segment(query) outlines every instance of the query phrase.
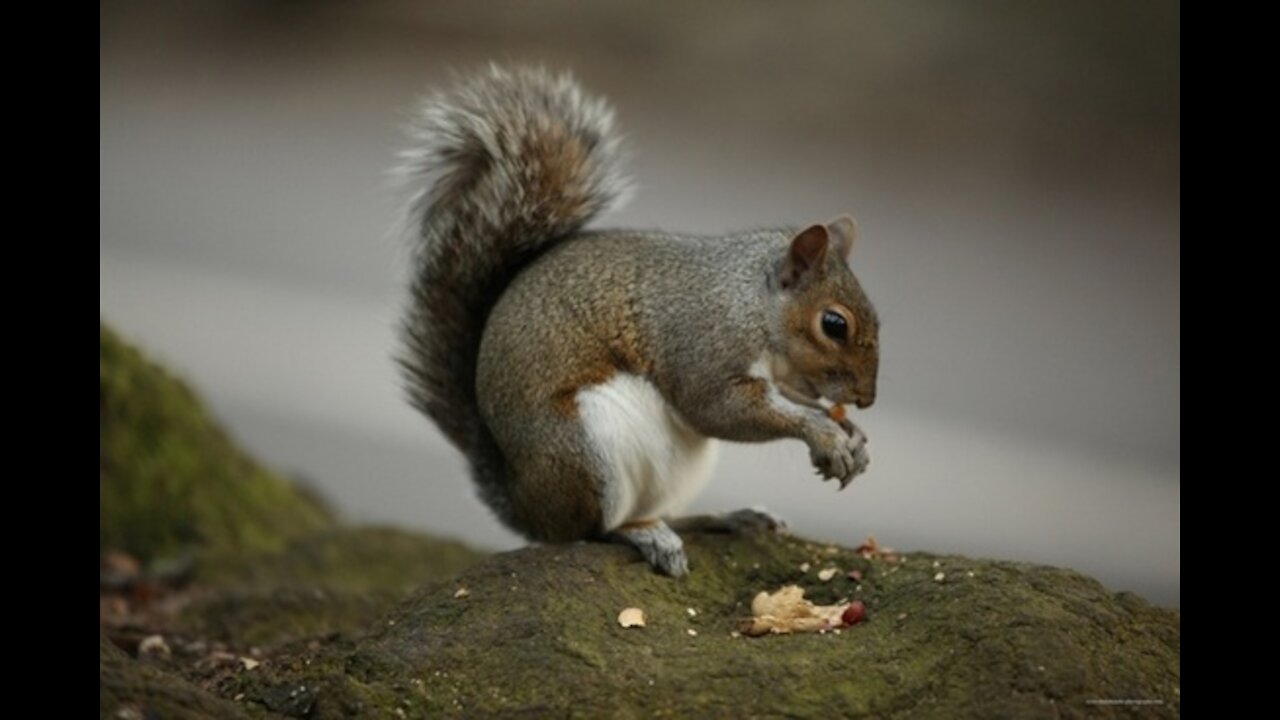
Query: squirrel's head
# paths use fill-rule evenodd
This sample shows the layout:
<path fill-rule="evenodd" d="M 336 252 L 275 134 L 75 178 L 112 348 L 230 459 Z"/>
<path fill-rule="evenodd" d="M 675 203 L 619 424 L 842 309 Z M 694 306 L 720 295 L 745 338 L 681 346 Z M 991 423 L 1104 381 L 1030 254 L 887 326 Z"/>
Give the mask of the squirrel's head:
<path fill-rule="evenodd" d="M 814 400 L 820 397 L 842 404 L 852 403 L 861 408 L 869 407 L 875 400 L 878 363 L 878 321 L 875 311 L 849 266 L 848 259 L 857 235 L 856 225 L 852 218 L 843 216 L 829 223 L 810 226 L 794 236 L 776 270 L 776 287 L 785 297 L 781 337 L 776 338 L 774 378 L 792 391 Z"/>

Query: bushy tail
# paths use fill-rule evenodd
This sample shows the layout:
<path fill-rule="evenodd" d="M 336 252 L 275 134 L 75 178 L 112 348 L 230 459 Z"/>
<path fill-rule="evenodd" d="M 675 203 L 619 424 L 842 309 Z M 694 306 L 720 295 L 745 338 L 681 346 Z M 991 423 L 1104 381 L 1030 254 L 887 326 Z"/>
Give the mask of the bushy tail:
<path fill-rule="evenodd" d="M 437 423 L 447 437 L 470 458 L 483 498 L 503 516 L 506 504 L 501 489 L 504 474 L 498 450 L 480 415 L 475 393 L 475 370 L 481 334 L 491 308 L 516 272 L 534 256 L 583 226 L 594 216 L 621 202 L 627 191 L 611 109 L 601 100 L 587 97 L 571 77 L 533 68 L 508 70 L 493 66 L 449 91 L 424 100 L 410 129 L 416 146 L 404 154 L 402 172 L 414 188 L 407 223 L 416 240 L 411 306 L 402 329 L 407 348 L 401 359 L 412 404 Z"/>

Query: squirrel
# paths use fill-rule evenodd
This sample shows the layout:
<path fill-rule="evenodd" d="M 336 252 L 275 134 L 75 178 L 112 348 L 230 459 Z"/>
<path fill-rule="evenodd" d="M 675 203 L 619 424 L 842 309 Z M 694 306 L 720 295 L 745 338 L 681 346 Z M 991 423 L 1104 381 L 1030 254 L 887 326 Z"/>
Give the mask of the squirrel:
<path fill-rule="evenodd" d="M 413 271 L 400 360 L 411 405 L 429 417 L 468 459 L 480 498 L 504 524 L 533 541 L 613 540 L 632 544 L 658 571 L 677 578 L 689 571 L 682 540 L 668 520 L 698 494 L 710 477 L 717 441 L 758 442 L 791 437 L 806 442 L 817 473 L 844 486 L 867 468 L 866 436 L 842 414 L 845 402 L 865 409 L 875 400 L 878 359 L 878 316 L 847 263 L 858 230 L 849 216 L 795 230 L 756 230 L 715 237 L 635 230 L 583 230 L 589 220 L 621 204 L 630 193 L 611 107 L 585 93 L 571 76 L 536 68 L 504 68 L 494 65 L 423 101 L 409 128 L 415 146 L 403 154 L 402 175 L 411 186 L 406 219 L 413 242 Z M 755 510 L 727 515 L 731 524 L 759 519 Z"/>

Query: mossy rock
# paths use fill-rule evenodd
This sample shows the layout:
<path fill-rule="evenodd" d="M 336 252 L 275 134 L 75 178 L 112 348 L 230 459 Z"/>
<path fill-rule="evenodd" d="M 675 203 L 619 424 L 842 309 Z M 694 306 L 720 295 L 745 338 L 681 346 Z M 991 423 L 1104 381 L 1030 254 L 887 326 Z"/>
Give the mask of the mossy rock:
<path fill-rule="evenodd" d="M 378 621 L 360 641 L 277 658 L 239 680 L 233 689 L 266 711 L 308 718 L 403 715 L 413 717 L 1025 717 L 1127 716 L 1135 707 L 1102 703 L 1120 700 L 1141 701 L 1143 713 L 1176 717 L 1180 708 L 1180 615 L 1125 593 L 1111 593 L 1095 581 L 1071 571 L 1032 565 L 917 553 L 896 564 L 789 537 L 692 534 L 686 538 L 693 575 L 679 581 L 657 575 L 628 548 L 599 544 L 535 547 L 497 555 L 445 583 L 427 585 Z M 869 620 L 839 633 L 752 638 L 731 636 L 757 592 L 792 583 L 805 587 L 809 598 L 825 604 L 849 597 L 866 601 Z M 624 629 L 616 621 L 620 609 L 633 606 L 646 610 L 648 627 Z M 842 571 L 825 583 L 816 574 L 828 566 Z M 846 577 L 851 568 L 863 572 L 861 584 Z"/>
<path fill-rule="evenodd" d="M 174 556 L 195 550 L 234 552 L 279 551 L 292 539 L 333 524 L 332 515 L 320 500 L 258 464 L 231 441 L 221 427 L 210 418 L 193 392 L 182 382 L 148 360 L 102 323 L 100 327 L 100 549 L 123 550 L 144 561 Z"/>
<path fill-rule="evenodd" d="M 252 555 L 224 554 L 208 556 L 201 561 L 199 574 L 203 591 L 179 615 L 175 629 L 182 633 L 243 648 L 268 648 L 299 640 L 333 635 L 358 636 L 397 601 L 425 583 L 453 576 L 487 556 L 461 543 L 390 528 L 368 527 L 341 527 L 322 531 L 290 542 L 282 553 Z"/>
<path fill-rule="evenodd" d="M 348 645 L 378 625 L 387 611 L 416 587 L 453 576 L 487 555 L 459 543 L 394 529 L 374 527 L 338 527 L 293 540 L 280 553 L 222 554 L 202 556 L 197 584 L 189 589 L 180 613 L 163 627 L 152 627 L 143 634 L 158 633 L 181 646 L 197 641 L 203 646 L 224 648 L 242 656 L 286 656 L 313 643 L 327 647 Z M 176 652 L 171 661 L 133 660 L 103 639 L 100 655 L 101 718 L 242 717 L 246 711 L 257 717 L 277 717 L 256 704 L 226 704 L 236 693 L 225 693 L 221 700 L 199 688 L 213 683 L 202 652 Z M 120 636 L 137 640 L 138 628 L 128 628 Z"/>
<path fill-rule="evenodd" d="M 180 678 L 157 667 L 149 666 L 131 658 L 100 634 L 100 717 L 120 720 L 160 718 L 177 720 L 186 719 L 224 718 L 234 720 L 268 716 L 255 707 L 252 715 L 233 702 L 219 698 Z M 50 714 L 59 714 L 54 710 Z"/>
<path fill-rule="evenodd" d="M 356 526 L 329 528 L 288 542 L 280 552 L 250 557 L 229 553 L 210 553 L 200 560 L 199 577 L 205 586 L 260 590 L 294 587 L 309 587 L 350 592 L 388 592 L 403 595 L 432 579 L 451 576 L 469 567 L 487 555 L 462 543 L 390 527 Z"/>
<path fill-rule="evenodd" d="M 100 708 L 102 717 L 855 717 L 1044 717 L 1176 715 L 1180 712 L 1180 616 L 1065 569 L 917 553 L 895 563 L 792 537 L 690 534 L 685 537 L 694 574 L 679 581 L 657 575 L 627 547 L 587 543 L 529 548 L 484 559 L 464 546 L 393 530 L 337 527 L 323 503 L 252 461 L 207 417 L 191 391 L 101 326 L 100 544 L 149 560 L 197 550 L 196 596 L 177 619 L 176 632 L 239 646 L 270 646 L 261 667 L 218 680 L 216 696 L 178 675 L 191 669 L 136 662 L 100 638 Z M 817 603 L 859 598 L 867 604 L 869 621 L 839 633 L 751 638 L 732 636 L 756 592 L 799 583 Z M 634 606 L 647 611 L 648 627 L 624 629 L 615 620 L 620 609 Z M 816 573 L 827 566 L 841 571 L 824 583 Z M 857 584 L 844 571 L 862 572 Z"/>

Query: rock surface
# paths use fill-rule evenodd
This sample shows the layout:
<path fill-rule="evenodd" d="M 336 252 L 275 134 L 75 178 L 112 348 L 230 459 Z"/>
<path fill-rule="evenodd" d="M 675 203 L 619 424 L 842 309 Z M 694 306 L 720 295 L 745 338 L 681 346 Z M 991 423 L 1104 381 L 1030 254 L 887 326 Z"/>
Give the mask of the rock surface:
<path fill-rule="evenodd" d="M 403 711 L 408 717 L 662 717 L 954 717 L 967 716 L 1052 717 L 1104 714 L 1132 709 L 1095 703 L 1121 699 L 1144 701 L 1143 710 L 1175 716 L 1179 709 L 1179 612 L 1155 608 L 1130 593 L 1113 594 L 1089 578 L 1063 569 L 915 553 L 895 564 L 794 538 L 697 535 L 688 537 L 692 574 L 680 582 L 656 575 L 626 548 L 594 544 L 531 548 L 495 556 L 449 581 L 430 585 L 402 602 L 356 644 L 283 658 L 258 674 L 241 678 L 234 690 L 275 713 L 320 718 Z M 838 633 L 747 638 L 731 634 L 757 592 L 790 583 L 801 584 L 816 603 L 861 598 L 868 607 L 868 621 Z M 646 628 L 622 628 L 616 620 L 620 610 L 634 605 L 647 613 Z M 841 573 L 825 583 L 816 574 L 826 566 L 863 571 L 860 585 Z M 306 686 L 305 698 L 290 692 Z"/>
<path fill-rule="evenodd" d="M 118 720 L 141 720 L 145 718 L 173 718 L 177 719 L 218 718 L 236 720 L 252 717 L 235 703 L 218 698 L 169 672 L 156 667 L 146 665 L 129 657 L 105 637 L 100 635 L 100 717 Z"/>
<path fill-rule="evenodd" d="M 837 547 L 777 534 L 685 536 L 693 574 L 679 581 L 657 575 L 628 547 L 590 543 L 536 547 L 487 557 L 460 544 L 397 530 L 342 526 L 318 501 L 254 462 L 227 439 L 184 387 L 102 327 L 101 531 L 103 574 L 100 649 L 100 715 L 105 718 L 269 717 L 314 718 L 371 717 L 1021 717 L 1176 716 L 1180 713 L 1180 612 L 1153 607 L 1133 594 L 1113 592 L 1070 570 L 917 552 L 903 555 Z M 734 633 L 758 592 L 799 584 L 814 603 L 864 600 L 867 621 L 834 633 L 746 638 Z M 622 628 L 617 615 L 630 606 L 645 611 L 645 627 Z M 194 556 L 189 574 L 161 571 L 175 552 Z"/>
<path fill-rule="evenodd" d="M 485 555 L 456 542 L 393 529 L 342 526 L 319 499 L 256 462 L 233 443 L 185 385 L 123 341 L 105 323 L 100 325 L 100 542 L 101 564 L 100 708 L 102 717 L 239 717 L 241 712 L 263 715 L 260 706 L 233 702 L 236 694 L 215 695 L 221 686 L 263 658 L 286 652 L 291 645 L 336 644 L 358 636 L 406 593 L 432 579 L 451 576 Z M 145 653 L 147 647 L 164 647 L 163 653 Z"/>

